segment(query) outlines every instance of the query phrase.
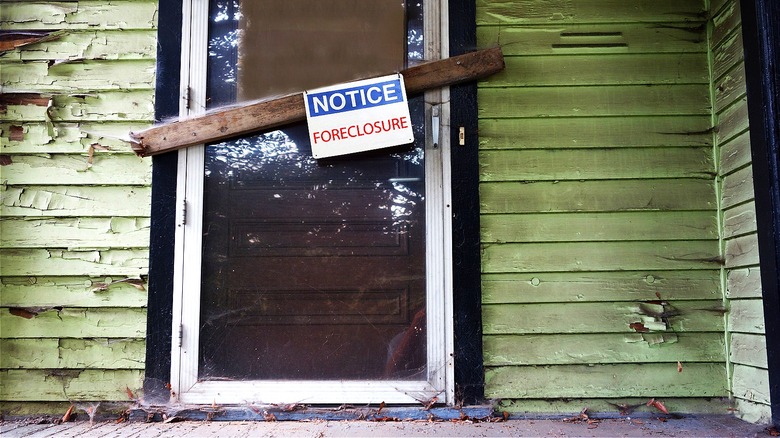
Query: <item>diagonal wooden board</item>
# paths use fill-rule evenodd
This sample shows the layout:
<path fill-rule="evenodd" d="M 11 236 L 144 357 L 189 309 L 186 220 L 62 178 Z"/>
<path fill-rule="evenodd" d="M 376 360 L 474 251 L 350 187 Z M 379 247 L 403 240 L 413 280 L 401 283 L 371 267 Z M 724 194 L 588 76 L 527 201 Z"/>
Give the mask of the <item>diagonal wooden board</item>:
<path fill-rule="evenodd" d="M 139 156 L 151 156 L 195 145 L 213 142 L 257 131 L 266 130 L 305 119 L 305 107 L 302 92 L 264 101 L 249 103 L 212 112 L 203 115 L 162 124 L 130 135 L 133 140 L 133 149 Z M 505 65 L 500 47 L 495 47 L 418 65 L 402 71 L 408 95 L 418 94 L 430 89 L 471 81 L 488 76 L 502 70 Z"/>

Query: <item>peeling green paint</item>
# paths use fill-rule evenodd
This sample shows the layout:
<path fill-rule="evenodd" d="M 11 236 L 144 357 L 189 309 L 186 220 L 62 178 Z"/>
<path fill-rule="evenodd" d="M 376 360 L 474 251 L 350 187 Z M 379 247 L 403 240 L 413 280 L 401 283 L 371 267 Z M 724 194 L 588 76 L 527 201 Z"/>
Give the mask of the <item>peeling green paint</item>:
<path fill-rule="evenodd" d="M 152 1 L 109 1 L 81 0 L 77 2 L 25 2 L 4 4 L 0 16 L 0 29 L 81 29 L 88 28 L 111 29 L 152 29 L 156 27 L 156 19 L 157 3 Z"/>

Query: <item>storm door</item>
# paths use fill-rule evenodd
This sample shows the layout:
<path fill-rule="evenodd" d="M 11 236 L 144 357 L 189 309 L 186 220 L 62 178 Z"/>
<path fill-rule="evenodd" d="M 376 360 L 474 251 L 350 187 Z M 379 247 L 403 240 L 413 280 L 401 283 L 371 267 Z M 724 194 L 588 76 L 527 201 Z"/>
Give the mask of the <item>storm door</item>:
<path fill-rule="evenodd" d="M 438 131 L 445 108 L 439 91 L 409 101 L 416 140 L 412 144 L 321 160 L 313 159 L 305 123 L 181 151 L 178 196 L 181 207 L 177 237 L 177 264 L 172 373 L 174 391 L 180 401 L 190 403 L 411 403 L 431 400 L 452 401 L 451 328 L 449 270 L 444 256 L 448 248 L 448 193 L 442 181 L 447 173 L 446 147 L 439 147 Z M 210 5 L 196 1 L 187 9 L 191 50 L 182 56 L 187 70 L 184 115 L 242 102 L 398 71 L 423 59 L 438 57 L 438 46 L 425 38 L 439 41 L 438 7 L 384 0 L 318 1 L 294 0 L 211 0 Z"/>

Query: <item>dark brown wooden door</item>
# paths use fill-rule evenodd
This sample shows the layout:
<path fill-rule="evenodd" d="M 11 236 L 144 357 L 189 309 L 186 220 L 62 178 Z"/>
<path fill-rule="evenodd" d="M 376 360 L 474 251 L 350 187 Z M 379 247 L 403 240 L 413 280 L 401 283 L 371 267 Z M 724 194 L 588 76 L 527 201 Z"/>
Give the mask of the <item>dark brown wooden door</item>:
<path fill-rule="evenodd" d="M 413 144 L 368 153 L 318 161 L 312 158 L 307 131 L 303 124 L 277 131 L 207 146 L 205 164 L 199 377 L 203 380 L 218 379 L 258 380 L 277 379 L 331 380 L 425 379 L 426 362 L 425 291 L 425 196 L 422 106 L 420 101 L 411 105 L 417 141 Z M 236 70 L 229 68 L 230 59 L 240 59 L 229 48 L 213 62 L 211 95 L 214 102 L 228 101 L 243 92 L 224 79 Z"/>

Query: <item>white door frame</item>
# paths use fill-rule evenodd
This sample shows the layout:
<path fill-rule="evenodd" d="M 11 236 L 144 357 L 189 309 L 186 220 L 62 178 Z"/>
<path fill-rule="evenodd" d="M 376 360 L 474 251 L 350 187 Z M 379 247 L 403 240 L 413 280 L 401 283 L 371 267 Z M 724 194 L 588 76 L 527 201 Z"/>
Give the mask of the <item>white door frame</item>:
<path fill-rule="evenodd" d="M 329 404 L 338 403 L 406 403 L 426 402 L 434 398 L 450 405 L 454 403 L 454 381 L 452 293 L 452 268 L 449 130 L 449 88 L 427 92 L 425 98 L 426 120 L 438 119 L 438 132 L 433 134 L 431 127 L 434 123 L 426 123 L 426 283 L 428 375 L 426 380 L 414 381 L 359 380 L 295 381 L 198 381 L 201 271 L 204 148 L 201 144 L 178 151 L 177 210 L 176 215 L 171 380 L 173 401 L 192 404 L 293 403 Z M 205 111 L 208 16 L 208 0 L 183 0 L 183 15 L 180 117 L 191 116 Z M 424 60 L 435 60 L 448 53 L 447 0 L 432 0 L 424 4 Z"/>

